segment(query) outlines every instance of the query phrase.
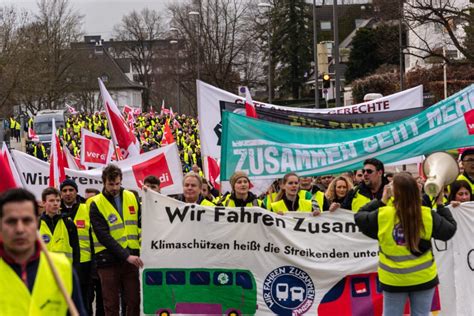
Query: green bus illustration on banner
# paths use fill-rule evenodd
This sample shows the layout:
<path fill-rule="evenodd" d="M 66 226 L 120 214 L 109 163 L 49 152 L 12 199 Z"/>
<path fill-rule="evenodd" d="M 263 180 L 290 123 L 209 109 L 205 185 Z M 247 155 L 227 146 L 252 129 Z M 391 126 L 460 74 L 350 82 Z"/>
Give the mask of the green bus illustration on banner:
<path fill-rule="evenodd" d="M 233 316 L 246 315 L 255 315 L 257 307 L 257 295 L 255 278 L 249 270 L 228 269 L 180 268 L 144 269 L 143 274 L 143 313 L 164 316 L 175 314 L 208 314 Z"/>

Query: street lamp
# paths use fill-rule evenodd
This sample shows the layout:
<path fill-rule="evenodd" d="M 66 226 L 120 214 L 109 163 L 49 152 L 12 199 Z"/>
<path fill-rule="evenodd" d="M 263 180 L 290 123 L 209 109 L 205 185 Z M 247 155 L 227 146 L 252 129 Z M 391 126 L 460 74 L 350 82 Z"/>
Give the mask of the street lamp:
<path fill-rule="evenodd" d="M 271 3 L 265 2 L 260 2 L 262 3 L 258 3 L 258 7 L 263 13 L 267 13 L 267 17 L 268 45 L 268 103 L 272 103 L 272 61 L 271 40 L 271 16 L 270 11 L 272 7 Z"/>
<path fill-rule="evenodd" d="M 198 35 L 196 40 L 197 46 L 197 67 L 196 65 L 197 71 L 197 79 L 200 80 L 200 32 L 200 25 L 201 27 L 200 20 L 200 13 L 197 11 L 191 11 L 187 14 L 192 18 L 192 17 L 196 17 L 198 20 Z"/>
<path fill-rule="evenodd" d="M 180 80 L 178 66 L 179 68 L 179 58 L 178 60 L 179 54 L 179 50 L 178 41 L 176 40 L 170 40 L 170 42 L 169 43 L 174 46 L 175 44 L 176 48 L 176 55 L 175 53 L 176 61 L 176 68 L 175 66 L 176 74 L 177 92 L 177 101 L 178 113 L 182 113 L 180 111 Z"/>

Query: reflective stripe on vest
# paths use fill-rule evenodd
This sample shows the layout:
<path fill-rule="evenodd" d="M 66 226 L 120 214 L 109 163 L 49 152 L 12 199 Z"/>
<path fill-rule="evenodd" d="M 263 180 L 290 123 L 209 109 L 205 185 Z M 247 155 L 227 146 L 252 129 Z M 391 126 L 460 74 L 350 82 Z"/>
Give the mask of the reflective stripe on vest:
<path fill-rule="evenodd" d="M 285 212 L 283 213 L 289 212 L 289 211 L 283 199 L 280 200 L 276 202 L 272 203 L 271 204 L 271 210 L 274 212 Z M 310 200 L 299 199 L 298 208 L 296 211 L 301 212 L 312 212 L 312 204 Z"/>
<path fill-rule="evenodd" d="M 395 231 L 398 220 L 396 217 L 396 209 L 392 206 L 386 206 L 379 209 L 378 216 L 378 227 L 379 225 L 378 237 L 380 248 L 378 273 L 381 283 L 393 286 L 410 286 L 422 284 L 433 280 L 437 274 L 436 264 L 431 251 L 426 252 L 420 256 L 416 256 L 412 254 L 402 240 L 397 242 L 393 237 L 403 238 L 402 231 Z M 430 240 L 432 235 L 432 229 L 433 223 L 431 213 L 431 209 L 427 207 L 422 207 L 422 217 L 424 228 L 420 237 L 425 240 Z"/>
<path fill-rule="evenodd" d="M 92 198 L 96 205 L 99 211 L 107 222 L 111 237 L 124 248 L 136 249 L 136 250 L 140 249 L 138 222 L 138 204 L 134 194 L 128 190 L 123 190 L 122 205 L 122 209 L 123 219 L 112 204 L 107 199 L 102 193 Z M 95 252 L 98 253 L 106 249 L 98 240 L 94 232 L 93 235 L 93 240 Z"/>
<path fill-rule="evenodd" d="M 67 305 L 54 278 L 54 277 L 43 253 L 41 253 L 33 289 L 31 293 L 12 268 L 0 258 L 0 314 L 3 316 L 18 316 L 20 315 L 33 316 L 67 315 Z M 72 266 L 62 254 L 49 253 L 68 294 L 72 295 L 73 282 L 72 275 Z"/>
<path fill-rule="evenodd" d="M 91 252 L 90 233 L 90 229 L 91 223 L 90 225 L 89 209 L 87 205 L 81 202 L 78 209 L 75 217 L 74 222 L 76 226 L 78 234 L 80 251 L 80 262 L 82 263 L 91 261 Z"/>
<path fill-rule="evenodd" d="M 69 235 L 65 224 L 64 219 L 60 219 L 57 223 L 55 227 L 54 232 L 52 232 L 47 224 L 42 220 L 40 224 L 40 233 L 49 251 L 57 253 L 63 253 L 70 261 L 72 264 L 73 256 L 73 249 L 70 245 L 69 240 Z"/>
<path fill-rule="evenodd" d="M 471 187 L 472 192 L 474 192 L 474 185 L 464 174 L 460 174 L 457 178 L 457 180 L 463 180 L 467 182 Z"/>

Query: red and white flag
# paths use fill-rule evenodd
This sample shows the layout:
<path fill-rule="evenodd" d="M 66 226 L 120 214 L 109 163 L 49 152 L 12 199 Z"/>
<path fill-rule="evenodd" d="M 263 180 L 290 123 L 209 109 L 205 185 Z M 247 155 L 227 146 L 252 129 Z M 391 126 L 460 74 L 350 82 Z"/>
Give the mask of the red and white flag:
<path fill-rule="evenodd" d="M 63 150 L 64 158 L 66 162 L 67 168 L 74 170 L 87 170 L 87 168 L 80 164 L 80 158 L 76 157 L 73 156 L 65 144 L 63 147 Z"/>
<path fill-rule="evenodd" d="M 33 129 L 29 127 L 28 130 L 28 138 L 33 141 L 36 142 L 40 141 L 39 140 L 39 138 Z"/>
<path fill-rule="evenodd" d="M 169 115 L 170 113 L 170 118 L 174 118 L 175 116 L 174 112 L 173 111 L 171 105 L 170 107 L 170 111 Z"/>
<path fill-rule="evenodd" d="M 160 116 L 162 116 L 166 114 L 170 114 L 170 110 L 165 108 L 165 102 L 163 99 L 162 102 Z"/>
<path fill-rule="evenodd" d="M 139 143 L 133 132 L 127 124 L 118 108 L 100 78 L 98 80 L 103 101 L 112 139 L 115 145 L 119 146 L 124 158 L 126 158 L 140 155 L 140 150 Z"/>
<path fill-rule="evenodd" d="M 246 86 L 245 89 L 245 104 L 246 116 L 254 118 L 258 118 L 254 103 L 251 96 L 249 89 Z"/>
<path fill-rule="evenodd" d="M 3 142 L 2 148 L 0 152 L 0 170 L 2 170 L 2 179 L 0 182 L 0 193 L 6 191 L 10 189 L 22 187 L 22 183 L 21 178 L 18 172 L 11 156 L 5 142 Z"/>
<path fill-rule="evenodd" d="M 75 108 L 66 104 L 66 107 L 69 113 L 72 114 L 76 114 L 78 113 Z"/>
<path fill-rule="evenodd" d="M 208 155 L 204 161 L 205 167 L 205 171 L 207 171 L 209 181 L 213 187 L 217 189 L 218 190 L 220 190 L 220 168 L 218 162 L 213 158 L 209 156 Z"/>
<path fill-rule="evenodd" d="M 177 129 L 181 128 L 181 125 L 176 119 L 175 117 L 173 120 L 173 129 Z"/>
<path fill-rule="evenodd" d="M 111 159 L 113 161 L 119 161 L 124 160 L 123 156 L 121 154 L 120 148 L 117 146 L 116 146 Z"/>
<path fill-rule="evenodd" d="M 111 141 L 107 138 L 89 131 L 86 129 L 82 128 L 81 135 L 81 165 L 88 167 L 92 167 L 97 168 L 105 166 L 110 162 L 112 157 L 113 151 L 113 145 Z"/>
<path fill-rule="evenodd" d="M 49 186 L 59 188 L 60 184 L 66 179 L 65 170 L 65 163 L 63 159 L 63 155 L 59 138 L 56 132 L 55 120 L 53 118 L 52 125 L 51 148 L 50 157 Z"/>
<path fill-rule="evenodd" d="M 161 144 L 162 146 L 169 145 L 175 142 L 169 123 L 169 120 L 166 120 L 163 131 L 163 135 Z"/>

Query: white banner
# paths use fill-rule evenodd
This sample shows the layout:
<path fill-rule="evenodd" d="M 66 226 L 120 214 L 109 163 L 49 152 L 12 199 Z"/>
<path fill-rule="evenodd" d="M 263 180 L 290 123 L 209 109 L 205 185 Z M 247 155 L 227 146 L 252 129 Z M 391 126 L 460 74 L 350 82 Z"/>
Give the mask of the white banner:
<path fill-rule="evenodd" d="M 381 308 L 381 294 L 377 290 L 375 275 L 378 257 L 378 242 L 364 236 L 354 224 L 352 212 L 341 210 L 316 217 L 308 217 L 301 213 L 286 217 L 275 214 L 259 208 L 226 209 L 222 207 L 208 208 L 184 203 L 150 192 L 143 195 L 142 246 L 142 256 L 145 266 L 142 275 L 143 314 L 157 314 L 165 310 L 175 313 L 224 314 L 234 310 L 241 314 L 276 315 L 344 315 L 344 311 L 352 307 L 340 303 L 350 298 L 350 283 L 359 293 L 359 302 L 367 302 L 353 308 L 361 315 L 368 315 L 373 311 Z M 329 292 L 333 287 L 344 290 L 338 298 Z"/>
<path fill-rule="evenodd" d="M 376 274 L 378 259 L 378 243 L 359 232 L 353 221 L 353 212 L 340 209 L 333 213 L 324 213 L 315 218 L 298 212 L 288 216 L 281 216 L 259 208 L 212 208 L 183 203 L 151 191 L 143 195 L 142 248 L 142 258 L 146 267 L 141 271 L 142 285 L 142 314 L 158 314 L 163 311 L 185 314 L 221 314 L 235 311 L 239 314 L 274 315 L 382 315 L 382 298 Z M 440 280 L 439 294 L 434 296 L 432 308 L 438 310 L 441 295 L 441 315 L 474 315 L 474 304 L 471 297 L 474 292 L 474 254 L 472 232 L 474 225 L 474 203 L 468 203 L 452 211 L 458 223 L 458 230 L 454 238 L 447 243 L 433 241 Z"/>
<path fill-rule="evenodd" d="M 220 145 L 219 141 L 221 130 L 221 120 L 220 101 L 245 103 L 245 98 L 197 80 L 197 92 L 199 123 L 201 143 L 201 149 L 203 156 L 210 156 L 216 158 L 220 158 Z M 322 109 L 287 107 L 257 102 L 253 102 L 260 107 L 266 107 L 280 110 L 327 114 L 351 114 L 373 112 L 371 113 L 403 110 L 423 107 L 423 90 L 422 86 L 417 86 L 379 99 L 346 107 Z"/>
<path fill-rule="evenodd" d="M 165 194 L 179 194 L 183 192 L 182 184 L 183 174 L 176 143 L 168 146 L 145 153 L 144 154 L 114 163 L 122 170 L 123 177 L 122 186 L 127 189 L 140 190 L 143 184 L 143 179 L 149 175 L 154 175 L 160 178 L 161 184 L 161 191 Z M 12 155 L 18 170 L 23 179 L 26 188 L 32 192 L 41 200 L 41 192 L 48 186 L 49 180 L 49 163 L 40 160 L 32 156 L 20 151 L 13 150 Z M 82 171 L 66 169 L 66 176 L 75 180 L 78 186 L 79 194 L 83 195 L 86 188 L 95 188 L 101 190 L 103 186 L 101 178 L 102 172 L 102 168 Z"/>
<path fill-rule="evenodd" d="M 440 294 L 442 310 L 440 316 L 447 316 L 454 315 L 463 316 L 474 315 L 474 302 L 472 298 L 474 291 L 474 240 L 473 236 L 474 220 L 474 202 L 466 202 L 455 208 L 450 208 L 453 216 L 457 223 L 457 230 L 455 236 L 447 242 L 433 241 L 434 254 L 436 259 L 441 287 L 440 288 Z"/>

